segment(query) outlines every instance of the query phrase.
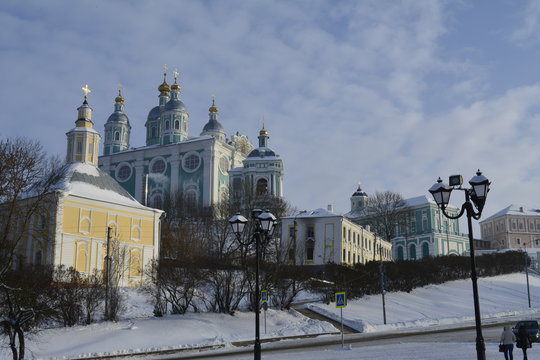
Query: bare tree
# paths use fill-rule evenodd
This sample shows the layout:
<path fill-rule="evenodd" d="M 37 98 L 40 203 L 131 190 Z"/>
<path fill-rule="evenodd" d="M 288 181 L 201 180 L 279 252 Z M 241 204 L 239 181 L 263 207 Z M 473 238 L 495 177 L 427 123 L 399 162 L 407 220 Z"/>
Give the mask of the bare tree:
<path fill-rule="evenodd" d="M 400 213 L 405 209 L 406 204 L 401 194 L 389 191 L 385 191 L 381 192 L 376 192 L 373 196 L 369 197 L 369 203 L 366 209 L 365 220 L 363 220 L 372 226 L 372 231 L 381 236 L 386 240 L 389 241 L 394 238 L 397 232 L 396 229 L 400 222 Z"/>
<path fill-rule="evenodd" d="M 12 267 L 18 245 L 25 236 L 34 235 L 40 229 L 31 229 L 31 226 L 38 227 L 39 221 L 31 221 L 35 215 L 43 216 L 44 221 L 48 220 L 50 202 L 55 200 L 50 195 L 52 188 L 62 175 L 59 169 L 62 162 L 55 158 L 48 158 L 39 142 L 21 138 L 0 140 L 0 283 L 5 272 Z"/>

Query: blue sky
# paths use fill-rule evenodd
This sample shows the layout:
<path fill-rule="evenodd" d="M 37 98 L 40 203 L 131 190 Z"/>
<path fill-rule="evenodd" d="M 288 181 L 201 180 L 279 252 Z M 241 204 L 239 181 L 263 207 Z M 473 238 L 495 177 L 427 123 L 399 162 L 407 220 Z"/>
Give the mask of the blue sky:
<path fill-rule="evenodd" d="M 0 3 L 0 137 L 24 135 L 41 141 L 51 154 L 65 155 L 65 134 L 74 124 L 77 108 L 82 102 L 81 86 L 87 83 L 92 90 L 89 101 L 94 110 L 94 125 L 99 132 L 113 109 L 118 83 L 122 83 L 126 111 L 132 126 L 131 146 L 144 146 L 144 123 L 149 110 L 156 105 L 163 64 L 180 70 L 181 97 L 190 113 L 190 135 L 198 135 L 207 120 L 212 93 L 220 110 L 220 120 L 228 134 L 244 133 L 255 143 L 264 116 L 270 135 L 270 145 L 285 161 L 285 196 L 300 209 L 312 209 L 333 204 L 336 211 L 345 212 L 359 180 L 367 193 L 389 189 L 410 197 L 425 194 L 436 179 L 460 172 L 468 180 L 479 167 L 492 182 L 485 217 L 512 203 L 540 208 L 540 196 L 537 190 L 540 180 L 540 71 L 538 65 L 540 50 L 540 3 L 535 1 L 250 1 L 6 1 Z M 454 201 L 459 205 L 463 198 L 460 194 Z"/>

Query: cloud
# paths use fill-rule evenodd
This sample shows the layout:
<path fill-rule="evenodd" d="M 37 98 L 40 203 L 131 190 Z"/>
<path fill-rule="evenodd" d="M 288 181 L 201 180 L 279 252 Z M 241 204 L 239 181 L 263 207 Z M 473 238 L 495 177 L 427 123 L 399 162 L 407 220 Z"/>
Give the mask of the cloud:
<path fill-rule="evenodd" d="M 452 15 L 452 2 L 426 1 L 237 1 L 87 2 L 8 2 L 0 5 L 0 20 L 3 30 L 0 40 L 0 58 L 2 125 L 0 136 L 26 135 L 41 141 L 51 153 L 65 153 L 65 132 L 75 125 L 76 109 L 82 101 L 81 86 L 88 83 L 93 91 L 90 97 L 96 130 L 103 132 L 103 124 L 113 109 L 117 83 L 121 82 L 132 129 L 131 146 L 144 146 L 146 115 L 157 103 L 163 63 L 180 70 L 181 96 L 190 114 L 190 135 L 198 135 L 207 121 L 212 92 L 216 94 L 222 123 L 228 135 L 240 131 L 254 141 L 265 117 L 272 147 L 285 161 L 285 196 L 300 209 L 312 209 L 334 203 L 336 209 L 345 212 L 359 179 L 367 192 L 389 189 L 410 197 L 425 193 L 437 177 L 461 171 L 466 179 L 479 167 L 493 180 L 493 201 L 487 203 L 496 211 L 514 200 L 540 201 L 526 196 L 537 179 L 538 147 L 533 136 L 538 134 L 537 103 L 539 91 L 536 85 L 496 90 L 486 84 L 492 64 L 476 63 L 465 56 L 464 45 L 453 47 L 445 43 L 449 30 L 445 24 Z"/>

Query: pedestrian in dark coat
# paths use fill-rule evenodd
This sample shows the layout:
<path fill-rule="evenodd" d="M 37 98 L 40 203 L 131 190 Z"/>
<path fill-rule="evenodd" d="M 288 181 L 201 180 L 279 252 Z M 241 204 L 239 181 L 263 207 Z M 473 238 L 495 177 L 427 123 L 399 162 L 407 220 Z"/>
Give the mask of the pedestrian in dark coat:
<path fill-rule="evenodd" d="M 505 360 L 513 360 L 513 353 L 514 343 L 516 342 L 516 338 L 509 326 L 504 326 L 504 330 L 501 335 L 500 344 L 504 346 L 504 354 Z"/>
<path fill-rule="evenodd" d="M 530 339 L 528 330 L 527 329 L 523 324 L 518 330 L 517 338 L 517 342 L 516 346 L 522 349 L 523 353 L 523 360 L 528 360 L 527 355 L 527 349 L 532 347 L 531 339 Z"/>

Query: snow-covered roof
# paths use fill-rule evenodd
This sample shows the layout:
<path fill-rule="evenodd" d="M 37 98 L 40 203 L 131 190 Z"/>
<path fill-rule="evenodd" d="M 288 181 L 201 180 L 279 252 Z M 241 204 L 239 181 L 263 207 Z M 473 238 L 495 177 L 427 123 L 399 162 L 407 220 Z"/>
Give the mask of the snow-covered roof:
<path fill-rule="evenodd" d="M 415 206 L 431 204 L 436 205 L 436 203 L 432 197 L 429 197 L 425 195 L 409 198 L 404 200 L 407 207 L 411 207 Z"/>
<path fill-rule="evenodd" d="M 70 163 L 61 168 L 62 177 L 55 185 L 53 189 L 61 192 L 65 195 L 72 195 L 116 204 L 143 209 L 154 210 L 141 204 L 135 199 L 119 184 L 112 177 L 95 166 L 91 164 L 79 163 Z"/>
<path fill-rule="evenodd" d="M 341 215 L 339 215 L 322 208 L 320 208 L 310 211 L 301 211 L 298 213 L 292 216 L 283 217 L 283 218 L 288 219 L 312 218 L 323 217 L 341 217 Z"/>
<path fill-rule="evenodd" d="M 506 215 L 527 216 L 540 216 L 540 209 L 528 208 L 526 206 L 522 205 L 515 204 L 511 204 L 496 213 L 485 219 L 481 221 L 481 223 L 487 221 Z"/>

